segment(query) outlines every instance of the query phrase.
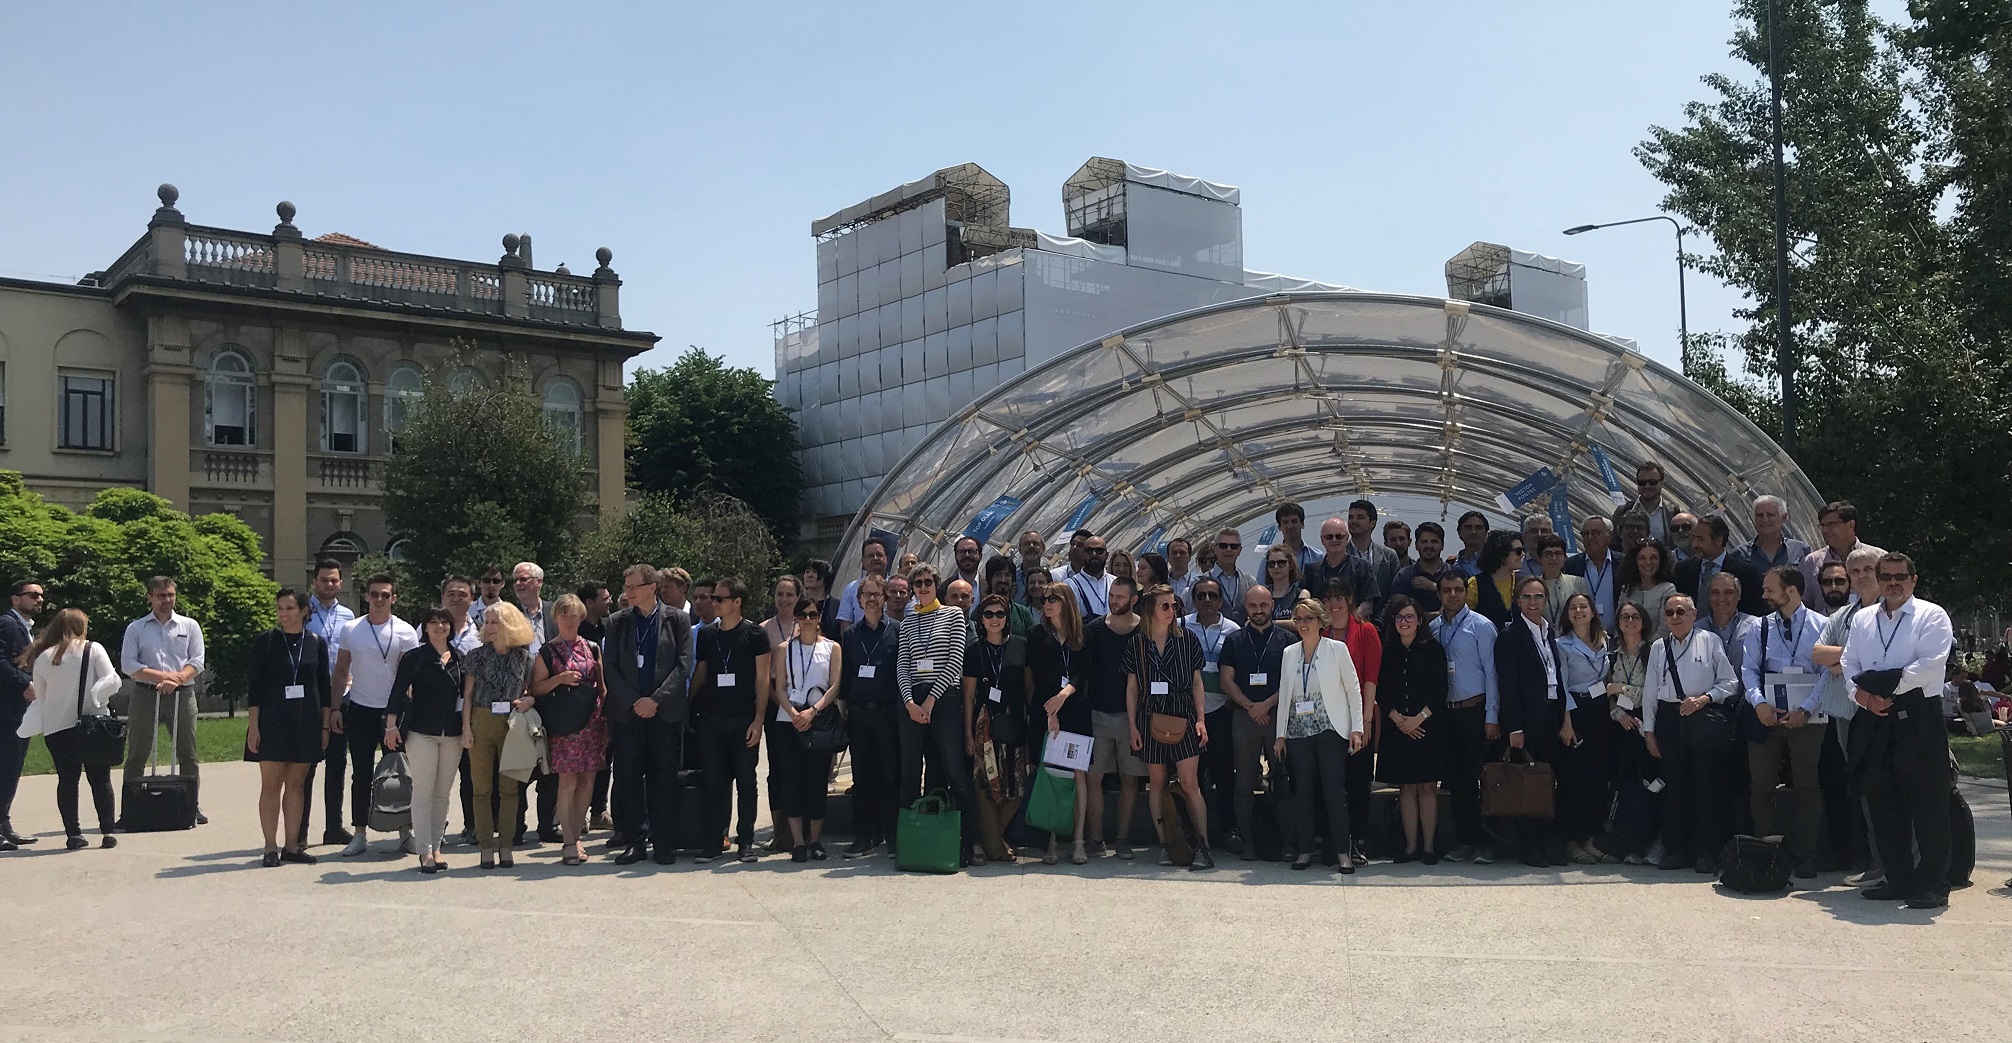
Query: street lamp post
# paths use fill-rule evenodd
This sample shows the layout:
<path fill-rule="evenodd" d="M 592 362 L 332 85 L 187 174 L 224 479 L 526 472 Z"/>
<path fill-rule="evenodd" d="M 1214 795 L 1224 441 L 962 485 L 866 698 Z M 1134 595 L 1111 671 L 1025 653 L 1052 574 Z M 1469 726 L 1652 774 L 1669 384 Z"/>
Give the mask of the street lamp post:
<path fill-rule="evenodd" d="M 1672 225 L 1676 235 L 1679 284 L 1680 325 L 1680 360 L 1688 350 L 1687 305 L 1685 287 L 1685 274 L 1686 262 L 1683 245 L 1684 230 L 1681 224 L 1667 215 L 1656 216 L 1606 223 L 1580 225 L 1563 230 L 1563 234 L 1570 236 L 1596 230 L 1655 221 L 1667 221 Z"/>

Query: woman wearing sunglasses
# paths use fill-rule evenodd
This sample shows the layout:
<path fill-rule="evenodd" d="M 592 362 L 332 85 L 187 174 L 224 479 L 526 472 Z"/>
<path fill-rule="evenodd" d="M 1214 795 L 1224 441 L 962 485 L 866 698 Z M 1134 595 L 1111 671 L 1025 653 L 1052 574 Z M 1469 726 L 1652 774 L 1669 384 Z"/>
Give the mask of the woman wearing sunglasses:
<path fill-rule="evenodd" d="M 1287 843 L 1296 853 L 1291 868 L 1305 871 L 1311 864 L 1314 835 L 1314 803 L 1323 799 L 1328 811 L 1328 845 L 1338 873 L 1353 874 L 1356 868 L 1349 850 L 1350 824 L 1346 784 L 1347 758 L 1363 749 L 1365 738 L 1360 687 L 1349 650 L 1343 642 L 1321 636 L 1331 621 L 1330 613 L 1320 602 L 1307 597 L 1294 606 L 1290 621 L 1301 639 L 1283 650 L 1274 755 L 1291 765 L 1295 835 Z"/>
<path fill-rule="evenodd" d="M 1044 592 L 1040 600 L 1041 620 L 1028 639 L 1028 663 L 1032 678 L 1030 716 L 1050 738 L 1063 730 L 1087 737 L 1092 734 L 1091 701 L 1083 692 L 1088 663 L 1084 648 L 1083 626 L 1074 596 L 1058 586 Z M 1087 771 L 1077 771 L 1072 862 L 1081 866 L 1088 862 L 1084 833 L 1089 777 Z M 1058 860 L 1059 833 L 1052 840 L 1044 861 L 1052 865 Z"/>
<path fill-rule="evenodd" d="M 980 805 L 980 836 L 984 855 L 1010 862 L 1016 857 L 1001 833 L 1023 795 L 1027 763 L 1026 744 L 1027 640 L 1009 631 L 1010 601 L 1004 594 L 990 594 L 977 607 L 979 635 L 966 649 L 962 693 L 966 753 L 971 759 Z"/>
<path fill-rule="evenodd" d="M 770 792 L 792 838 L 791 859 L 798 863 L 828 858 L 821 837 L 835 749 L 809 749 L 804 738 L 822 713 L 831 712 L 838 692 L 833 680 L 842 675 L 842 655 L 838 644 L 822 635 L 822 609 L 816 601 L 801 599 L 791 606 L 796 631 L 792 639 L 771 653 L 782 658 L 782 670 L 774 672 L 776 712 L 768 731 L 771 763 Z"/>
<path fill-rule="evenodd" d="M 1294 605 L 1307 596 L 1296 556 L 1290 549 L 1281 544 L 1266 549 L 1264 574 L 1265 584 L 1274 598 L 1273 619 L 1280 621 L 1290 619 Z"/>
<path fill-rule="evenodd" d="M 1469 607 L 1500 628 L 1508 623 L 1513 616 L 1514 592 L 1518 571 L 1524 563 L 1527 548 L 1520 531 L 1495 530 L 1488 533 L 1482 545 L 1477 561 L 1478 574 L 1467 580 L 1467 601 Z"/>
<path fill-rule="evenodd" d="M 1191 871 L 1214 868 L 1209 848 L 1207 808 L 1200 789 L 1198 766 L 1200 751 L 1209 741 L 1205 720 L 1205 694 L 1200 672 L 1204 658 L 1200 644 L 1179 621 L 1179 602 L 1168 585 L 1158 584 L 1141 594 L 1145 620 L 1125 647 L 1124 665 L 1131 747 L 1148 766 L 1149 808 L 1165 809 L 1160 821 L 1163 832 L 1179 828 L 1171 805 L 1161 803 L 1169 765 L 1173 766 L 1197 834 Z M 1171 856 L 1162 858 L 1162 865 L 1172 865 Z"/>

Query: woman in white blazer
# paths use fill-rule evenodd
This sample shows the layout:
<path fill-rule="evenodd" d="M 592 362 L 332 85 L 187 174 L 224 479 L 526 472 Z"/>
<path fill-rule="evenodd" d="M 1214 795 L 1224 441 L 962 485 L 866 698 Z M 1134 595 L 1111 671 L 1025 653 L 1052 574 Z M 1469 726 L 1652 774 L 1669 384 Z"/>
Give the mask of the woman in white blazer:
<path fill-rule="evenodd" d="M 58 777 L 57 803 L 71 850 L 87 847 L 79 822 L 78 793 L 80 775 L 88 777 L 102 837 L 101 847 L 116 847 L 115 810 L 109 765 L 88 766 L 84 763 L 77 725 L 81 716 L 107 715 L 110 698 L 120 688 L 120 678 L 103 646 L 88 640 L 88 617 L 81 610 L 70 608 L 62 610 L 17 662 L 32 673 L 35 697 L 17 733 L 24 738 L 43 734 Z"/>
<path fill-rule="evenodd" d="M 1340 874 L 1353 874 L 1355 867 L 1348 851 L 1349 823 L 1346 781 L 1347 756 L 1362 751 L 1364 740 L 1360 684 L 1345 643 L 1321 636 L 1331 617 L 1321 602 L 1305 597 L 1292 608 L 1292 622 L 1301 640 L 1283 651 L 1274 753 L 1288 765 L 1293 777 L 1295 832 L 1293 870 L 1306 870 L 1312 859 L 1314 803 L 1318 792 L 1325 798 L 1329 816 L 1327 846 Z"/>

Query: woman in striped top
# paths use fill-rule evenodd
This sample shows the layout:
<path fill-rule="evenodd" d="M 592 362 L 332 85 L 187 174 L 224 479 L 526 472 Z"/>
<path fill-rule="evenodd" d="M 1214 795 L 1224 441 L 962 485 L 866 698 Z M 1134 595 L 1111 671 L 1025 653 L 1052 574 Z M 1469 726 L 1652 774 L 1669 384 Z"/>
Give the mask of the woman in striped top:
<path fill-rule="evenodd" d="M 975 785 L 966 751 L 961 694 L 951 694 L 962 679 L 970 624 L 962 610 L 939 601 L 941 583 L 934 565 L 918 564 L 908 577 L 917 605 L 900 623 L 896 678 L 899 691 L 906 700 L 901 743 L 904 751 L 920 748 L 950 783 L 953 799 L 960 813 L 964 849 L 969 852 L 969 864 L 985 865 L 982 849 L 978 848 L 978 811 Z M 920 795 L 922 780 L 919 759 L 904 753 L 905 772 L 900 806 L 910 806 Z"/>
<path fill-rule="evenodd" d="M 1198 780 L 1198 757 L 1207 740 L 1201 671 L 1205 657 L 1199 641 L 1179 623 L 1179 603 L 1170 586 L 1162 583 L 1147 589 L 1141 596 L 1144 622 L 1127 645 L 1124 660 L 1128 717 L 1131 723 L 1131 746 L 1148 765 L 1149 807 L 1160 807 L 1169 764 L 1173 765 L 1197 832 L 1192 871 L 1214 867 L 1207 843 L 1208 826 L 1207 811 Z M 1166 815 L 1163 828 L 1178 828 Z M 1165 733 L 1178 724 L 1178 737 Z"/>

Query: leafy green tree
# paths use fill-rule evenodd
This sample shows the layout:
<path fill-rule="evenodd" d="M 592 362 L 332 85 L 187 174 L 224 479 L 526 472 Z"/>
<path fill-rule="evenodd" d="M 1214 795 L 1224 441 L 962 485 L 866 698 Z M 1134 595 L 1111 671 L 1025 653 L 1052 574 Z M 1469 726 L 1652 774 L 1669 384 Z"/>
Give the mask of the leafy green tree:
<path fill-rule="evenodd" d="M 718 493 L 746 503 L 780 539 L 794 536 L 802 487 L 796 426 L 788 412 L 772 397 L 773 382 L 749 368 L 730 368 L 720 359 L 694 346 L 666 370 L 638 370 L 627 389 L 629 437 L 629 481 L 644 491 L 669 493 L 681 497 Z"/>
<path fill-rule="evenodd" d="M 682 500 L 665 493 L 647 493 L 632 502 L 622 518 L 582 536 L 565 569 L 569 583 L 597 579 L 617 589 L 623 569 L 640 562 L 660 567 L 681 566 L 696 577 L 733 575 L 749 585 L 748 614 L 755 615 L 768 599 L 767 581 L 780 561 L 776 541 L 749 506 L 725 496 L 704 496 Z"/>
<path fill-rule="evenodd" d="M 405 542 L 405 568 L 412 584 L 436 586 L 445 574 L 473 575 L 485 564 L 559 560 L 565 555 L 577 521 L 589 507 L 587 474 L 565 441 L 547 426 L 540 403 L 518 388 L 477 389 L 458 396 L 430 383 L 383 470 L 383 503 L 388 529 Z"/>
<path fill-rule="evenodd" d="M 1920 561 L 1935 596 L 1959 605 L 2004 597 L 2012 546 L 1985 490 L 2006 488 L 2009 438 L 2004 421 L 2003 355 L 1965 328 L 1955 245 L 1970 233 L 1940 207 L 1950 183 L 1942 99 L 1934 93 L 1903 30 L 1872 16 L 1864 0 L 1779 0 L 1789 223 L 1791 302 L 1799 393 L 1797 461 L 1825 495 L 1855 501 L 1865 513 L 1868 540 L 1908 551 Z M 1748 326 L 1728 335 L 1697 335 L 1685 347 L 1686 371 L 1774 435 L 1781 432 L 1779 392 L 1765 0 L 1740 0 L 1732 52 L 1756 70 L 1746 78 L 1714 74 L 1703 79 L 1715 99 L 1689 104 L 1682 129 L 1653 128 L 1636 155 L 1669 189 L 1663 207 L 1704 231 L 1717 251 L 1696 261 L 1700 268 L 1744 292 L 1750 305 L 1735 312 Z M 1741 356 L 1739 373 L 1723 360 Z"/>
<path fill-rule="evenodd" d="M 48 593 L 48 610 L 77 607 L 92 618 L 92 635 L 118 660 L 125 624 L 149 611 L 144 582 L 154 574 L 176 577 L 179 610 L 203 625 L 212 692 L 235 704 L 245 689 L 250 639 L 275 624 L 273 601 L 279 586 L 258 571 L 263 557 L 257 536 L 234 516 L 215 514 L 193 518 L 175 510 L 164 498 L 121 487 L 101 492 L 82 516 L 27 490 L 19 472 L 0 471 L 0 577 L 42 581 Z"/>

